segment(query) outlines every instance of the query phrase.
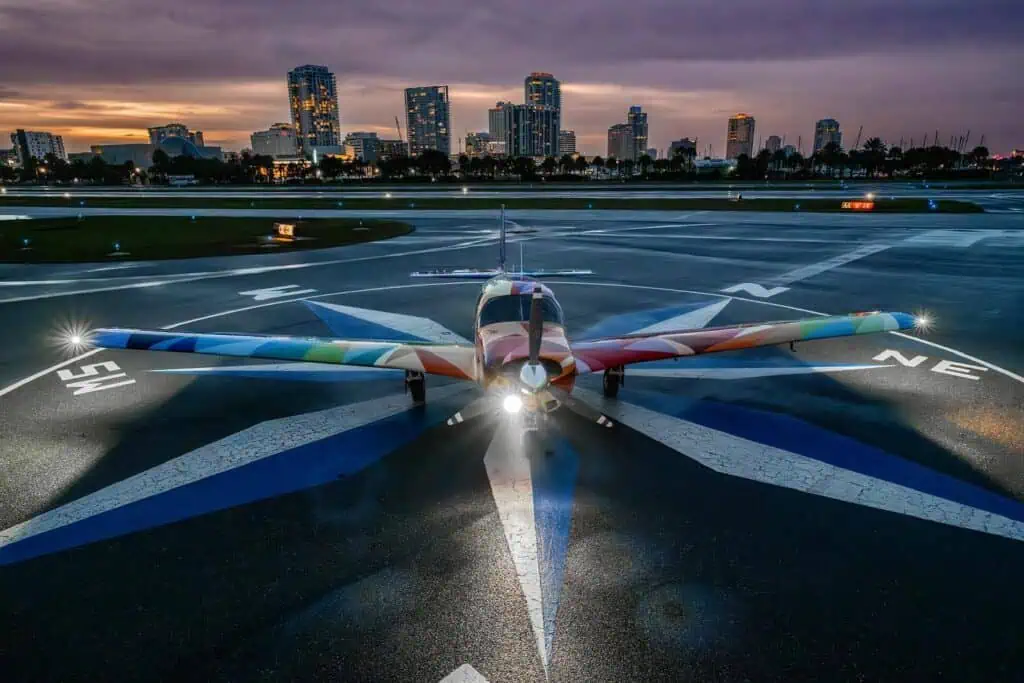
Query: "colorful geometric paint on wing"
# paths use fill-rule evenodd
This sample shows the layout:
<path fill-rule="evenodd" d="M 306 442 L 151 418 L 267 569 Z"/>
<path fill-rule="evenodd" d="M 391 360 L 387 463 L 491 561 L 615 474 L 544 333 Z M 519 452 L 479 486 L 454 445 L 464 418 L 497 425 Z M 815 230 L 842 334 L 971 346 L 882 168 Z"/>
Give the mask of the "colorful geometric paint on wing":
<path fill-rule="evenodd" d="M 251 335 L 179 333 L 120 329 L 99 329 L 90 336 L 91 345 L 104 348 L 178 352 L 249 358 L 323 363 L 343 365 L 405 369 L 463 379 L 475 379 L 475 352 L 471 346 L 456 345 L 334 340 L 314 338 L 278 337 Z"/>
<path fill-rule="evenodd" d="M 620 365 L 678 357 L 780 344 L 909 329 L 914 327 L 914 317 L 904 313 L 870 313 L 771 323 L 759 323 L 641 336 L 628 336 L 583 342 L 570 345 L 580 372 L 593 372 Z"/>

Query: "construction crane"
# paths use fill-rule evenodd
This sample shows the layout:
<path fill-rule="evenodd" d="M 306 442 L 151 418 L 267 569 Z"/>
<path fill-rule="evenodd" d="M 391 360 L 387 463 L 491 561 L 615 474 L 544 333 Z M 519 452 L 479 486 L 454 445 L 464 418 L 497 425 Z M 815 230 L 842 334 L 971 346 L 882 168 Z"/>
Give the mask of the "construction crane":
<path fill-rule="evenodd" d="M 399 120 L 398 116 L 394 116 L 399 139 L 400 142 L 404 142 L 402 131 Z"/>
<path fill-rule="evenodd" d="M 861 125 L 858 132 L 854 145 L 851 149 L 858 149 L 861 137 L 863 130 L 863 125 Z"/>

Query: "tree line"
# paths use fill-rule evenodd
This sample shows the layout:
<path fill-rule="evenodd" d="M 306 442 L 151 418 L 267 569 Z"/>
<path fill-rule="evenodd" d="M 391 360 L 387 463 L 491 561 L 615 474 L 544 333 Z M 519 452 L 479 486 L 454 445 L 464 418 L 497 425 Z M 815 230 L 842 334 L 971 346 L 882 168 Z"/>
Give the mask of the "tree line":
<path fill-rule="evenodd" d="M 330 156 L 320 159 L 317 166 L 292 162 L 285 170 L 287 178 L 300 182 L 366 178 L 378 174 L 383 181 L 410 180 L 466 179 L 485 180 L 510 179 L 533 180 L 541 179 L 576 180 L 597 177 L 619 180 L 646 179 L 679 180 L 699 177 L 694 150 L 682 150 L 670 158 L 653 159 L 645 153 L 636 160 L 596 156 L 589 159 L 567 154 L 538 161 L 529 157 L 458 156 L 456 165 L 441 151 L 427 150 L 415 157 L 395 156 L 371 164 L 360 159 L 348 160 Z M 981 145 L 966 153 L 940 146 L 909 148 L 889 147 L 878 137 L 868 139 L 860 149 L 845 150 L 833 142 L 806 158 L 798 153 L 762 150 L 753 157 L 741 154 L 730 177 L 743 180 L 865 177 L 985 175 L 993 168 L 988 149 Z M 21 170 L 0 166 L 0 178 L 3 182 L 72 183 L 114 185 L 138 182 L 167 183 L 170 176 L 193 176 L 197 182 L 207 184 L 243 184 L 268 183 L 274 180 L 274 158 L 246 152 L 226 160 L 167 155 L 163 150 L 155 150 L 150 169 L 137 169 L 132 163 L 108 164 L 99 156 L 67 162 L 49 153 L 43 160 L 30 159 Z M 717 170 L 701 177 L 721 176 Z"/>

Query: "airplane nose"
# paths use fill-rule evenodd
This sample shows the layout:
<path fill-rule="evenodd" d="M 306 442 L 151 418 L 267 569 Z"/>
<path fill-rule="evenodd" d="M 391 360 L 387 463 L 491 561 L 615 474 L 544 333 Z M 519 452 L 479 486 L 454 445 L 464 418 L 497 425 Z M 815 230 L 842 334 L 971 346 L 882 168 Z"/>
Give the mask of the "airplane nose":
<path fill-rule="evenodd" d="M 522 385 L 535 393 L 545 387 L 548 382 L 548 375 L 542 364 L 538 363 L 525 363 L 521 368 L 519 378 Z"/>

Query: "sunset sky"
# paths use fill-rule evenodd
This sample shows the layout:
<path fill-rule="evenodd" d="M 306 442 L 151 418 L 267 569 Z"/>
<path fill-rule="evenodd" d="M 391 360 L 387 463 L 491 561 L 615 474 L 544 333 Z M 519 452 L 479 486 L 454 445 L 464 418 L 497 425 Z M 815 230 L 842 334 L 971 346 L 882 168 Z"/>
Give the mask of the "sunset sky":
<path fill-rule="evenodd" d="M 717 156 L 723 152 L 727 116 L 740 110 L 756 116 L 758 138 L 778 133 L 794 144 L 800 134 L 807 152 L 816 118 L 835 117 L 843 124 L 845 146 L 851 144 L 859 126 L 893 144 L 939 131 L 940 143 L 971 128 L 971 145 L 984 134 L 993 154 L 1024 147 L 1024 5 L 1022 0 L 583 0 L 505 0 L 383 0 L 378 2 L 290 0 L 178 0 L 158 3 L 147 0 L 0 0 L 0 144 L 7 146 L 7 132 L 21 128 L 61 133 L 69 151 L 86 150 L 91 143 L 146 141 L 146 127 L 176 120 L 205 131 L 207 143 L 237 149 L 248 146 L 249 133 L 288 118 L 284 73 L 302 63 L 326 64 L 338 78 L 342 131 L 373 130 L 390 137 L 403 110 L 401 91 L 405 86 L 447 83 L 451 89 L 454 136 L 487 128 L 486 109 L 500 99 L 522 102 L 524 77 L 531 71 L 550 71 L 563 82 L 563 128 L 576 129 L 580 151 L 604 154 L 607 126 L 624 120 L 627 106 L 637 103 L 649 112 L 651 146 L 662 149 L 679 136 L 698 137 L 701 151 L 710 142 Z"/>

